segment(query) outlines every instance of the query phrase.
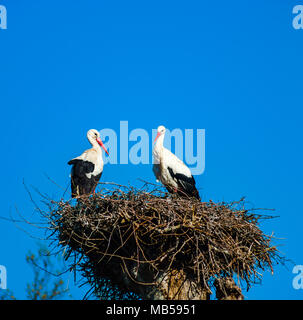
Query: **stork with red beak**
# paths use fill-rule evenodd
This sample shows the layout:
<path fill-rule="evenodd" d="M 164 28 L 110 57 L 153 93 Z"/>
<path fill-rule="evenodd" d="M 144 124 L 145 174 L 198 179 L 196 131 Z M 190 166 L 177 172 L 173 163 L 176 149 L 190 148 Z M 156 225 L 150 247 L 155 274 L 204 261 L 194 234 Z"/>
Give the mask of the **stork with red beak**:
<path fill-rule="evenodd" d="M 166 130 L 164 126 L 159 126 L 157 130 L 157 135 L 154 141 L 155 145 L 153 151 L 154 164 L 153 165 L 153 171 L 156 177 L 166 188 L 170 193 L 176 193 L 181 196 L 191 198 L 189 197 L 193 197 L 200 200 L 199 192 L 196 188 L 194 179 L 189 168 L 176 156 L 171 152 L 163 146 L 164 139 Z"/>
<path fill-rule="evenodd" d="M 69 161 L 68 164 L 72 165 L 71 176 L 71 187 L 72 197 L 75 198 L 85 194 L 90 194 L 94 192 L 99 180 L 100 180 L 103 170 L 103 162 L 101 146 L 108 155 L 108 152 L 100 138 L 100 135 L 98 131 L 94 129 L 92 129 L 87 132 L 87 137 L 92 146 L 92 148 L 85 151 L 79 156 Z"/>

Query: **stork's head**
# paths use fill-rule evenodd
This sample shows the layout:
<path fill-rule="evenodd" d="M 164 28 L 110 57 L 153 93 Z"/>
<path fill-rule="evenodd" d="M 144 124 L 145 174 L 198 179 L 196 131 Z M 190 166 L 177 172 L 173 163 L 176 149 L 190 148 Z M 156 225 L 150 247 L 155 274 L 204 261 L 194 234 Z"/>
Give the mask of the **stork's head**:
<path fill-rule="evenodd" d="M 94 145 L 96 144 L 96 142 L 102 147 L 107 154 L 109 154 L 102 141 L 100 137 L 100 133 L 96 130 L 94 129 L 90 129 L 87 133 L 87 137 L 91 144 Z"/>
<path fill-rule="evenodd" d="M 161 136 L 164 136 L 166 129 L 163 125 L 160 125 L 157 129 L 157 135 L 154 141 L 154 143 L 155 143 L 157 139 Z"/>

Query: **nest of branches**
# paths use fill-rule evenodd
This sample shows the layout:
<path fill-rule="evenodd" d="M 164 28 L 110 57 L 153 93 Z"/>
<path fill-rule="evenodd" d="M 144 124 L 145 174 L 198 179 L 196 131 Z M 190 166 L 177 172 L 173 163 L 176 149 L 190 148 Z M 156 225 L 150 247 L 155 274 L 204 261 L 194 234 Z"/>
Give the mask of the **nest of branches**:
<path fill-rule="evenodd" d="M 70 201 L 52 202 L 52 209 L 47 217 L 52 231 L 51 237 L 68 256 L 75 256 L 74 267 L 78 267 L 91 285 L 95 294 L 102 298 L 140 297 L 144 299 L 160 298 L 173 299 L 186 287 L 187 297 L 193 299 L 197 298 L 197 292 L 203 290 L 210 293 L 218 280 L 237 278 L 241 284 L 248 287 L 262 278 L 260 271 L 268 269 L 273 271 L 273 263 L 282 262 L 276 247 L 271 244 L 272 237 L 264 234 L 259 227 L 260 219 L 268 218 L 245 208 L 244 199 L 231 203 L 200 202 L 194 199 L 186 199 L 165 194 L 156 189 L 151 191 L 118 186 L 113 189 L 103 189 L 94 195 L 82 197 L 74 203 Z M 170 288 L 163 287 L 177 285 L 173 295 L 169 294 Z"/>

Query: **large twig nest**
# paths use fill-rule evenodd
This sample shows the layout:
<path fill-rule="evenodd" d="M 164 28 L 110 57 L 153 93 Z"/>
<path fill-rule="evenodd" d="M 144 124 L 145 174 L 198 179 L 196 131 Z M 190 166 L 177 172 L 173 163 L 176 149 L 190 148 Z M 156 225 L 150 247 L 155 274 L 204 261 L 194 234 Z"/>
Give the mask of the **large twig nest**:
<path fill-rule="evenodd" d="M 272 238 L 264 234 L 259 227 L 260 219 L 267 217 L 256 214 L 252 211 L 245 209 L 244 199 L 231 203 L 200 202 L 194 199 L 187 199 L 162 195 L 157 189 L 151 192 L 124 187 L 117 187 L 113 190 L 103 189 L 95 195 L 81 198 L 73 205 L 70 201 L 52 202 L 52 210 L 48 218 L 53 231 L 52 239 L 59 242 L 61 248 L 65 250 L 67 256 L 73 255 L 79 259 L 75 262 L 101 298 L 120 298 L 124 295 L 131 295 L 132 292 L 144 298 L 161 298 L 155 292 L 161 290 L 161 281 L 172 283 L 167 277 L 174 274 L 174 283 L 178 278 L 178 293 L 183 287 L 193 291 L 188 294 L 188 298 L 196 298 L 194 291 L 202 289 L 209 293 L 222 279 L 236 278 L 247 284 L 247 288 L 262 277 L 260 271 L 268 269 L 272 271 L 273 263 L 282 261 L 275 246 L 271 244 Z M 173 298 L 179 295 L 171 296 L 167 292 L 165 298 Z M 143 288 L 149 288 L 149 294 Z"/>

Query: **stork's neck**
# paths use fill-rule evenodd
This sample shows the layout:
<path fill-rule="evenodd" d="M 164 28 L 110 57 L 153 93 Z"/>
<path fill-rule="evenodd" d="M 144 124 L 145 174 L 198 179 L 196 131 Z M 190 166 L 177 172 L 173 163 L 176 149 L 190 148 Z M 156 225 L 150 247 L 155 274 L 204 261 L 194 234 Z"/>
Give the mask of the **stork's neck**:
<path fill-rule="evenodd" d="M 88 138 L 88 139 L 91 144 L 93 148 L 94 149 L 99 152 L 102 153 L 101 147 L 100 146 L 96 140 L 94 139 Z"/>
<path fill-rule="evenodd" d="M 153 155 L 154 157 L 155 163 L 158 162 L 159 164 L 161 156 L 164 146 L 163 148 L 164 138 L 164 134 L 162 134 L 157 140 L 154 147 L 153 151 Z"/>

